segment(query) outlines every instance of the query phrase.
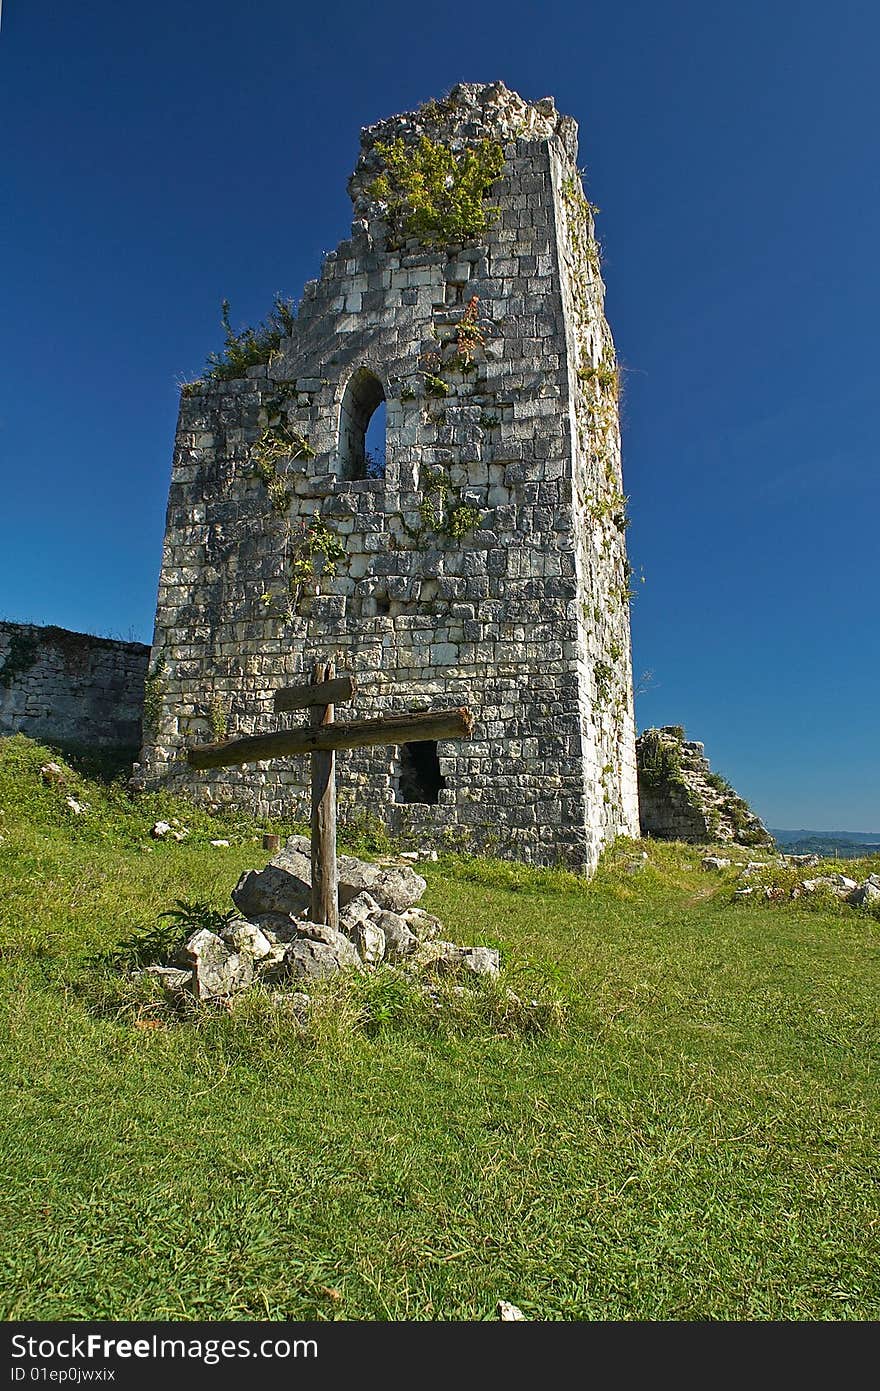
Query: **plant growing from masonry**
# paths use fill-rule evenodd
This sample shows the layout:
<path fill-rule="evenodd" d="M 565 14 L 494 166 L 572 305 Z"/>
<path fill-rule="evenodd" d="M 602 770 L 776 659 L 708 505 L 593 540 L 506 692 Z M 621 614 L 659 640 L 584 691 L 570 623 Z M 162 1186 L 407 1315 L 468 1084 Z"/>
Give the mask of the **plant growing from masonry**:
<path fill-rule="evenodd" d="M 167 682 L 165 678 L 166 666 L 163 655 L 160 653 L 148 671 L 145 681 L 142 723 L 144 734 L 152 734 L 156 731 L 161 714 L 163 702 L 167 689 Z"/>
<path fill-rule="evenodd" d="M 0 672 L 0 687 L 9 688 L 17 677 L 27 672 L 36 662 L 40 644 L 37 634 L 13 631 L 10 637 L 10 645 Z"/>
<path fill-rule="evenodd" d="M 586 198 L 580 178 L 571 176 L 563 180 L 561 187 L 562 202 L 568 214 L 569 226 L 569 234 L 574 252 L 585 261 L 595 277 L 599 276 L 601 268 L 601 246 L 595 236 L 593 218 L 600 210 Z"/>
<path fill-rule="evenodd" d="M 232 328 L 229 300 L 222 301 L 221 323 L 226 334 L 222 351 L 209 353 L 206 379 L 220 381 L 244 377 L 250 367 L 267 363 L 272 353 L 277 350 L 283 338 L 291 335 L 296 317 L 296 302 L 276 293 L 272 308 L 264 321 L 255 327 L 247 326 L 237 331 Z M 184 389 L 186 394 L 192 394 L 192 389 L 199 383 L 187 383 Z"/>
<path fill-rule="evenodd" d="M 263 482 L 273 509 L 278 515 L 284 515 L 289 508 L 291 496 L 278 472 L 278 463 L 302 459 L 314 458 L 314 452 L 305 436 L 291 428 L 279 418 L 272 419 L 250 451 L 250 458 L 256 474 Z"/>
<path fill-rule="evenodd" d="M 600 393 L 608 393 L 614 402 L 618 402 L 620 391 L 620 368 L 609 345 L 606 345 L 605 350 L 599 364 L 585 363 L 579 370 L 579 378 L 586 384 L 594 384 Z"/>
<path fill-rule="evenodd" d="M 301 598 L 304 585 L 321 577 L 334 578 L 346 554 L 345 545 L 339 536 L 319 516 L 301 520 L 291 534 L 290 545 L 290 564 L 288 585 L 291 613 L 295 612 Z"/>
<path fill-rule="evenodd" d="M 484 200 L 492 183 L 503 172 L 504 156 L 501 145 L 487 138 L 458 154 L 446 145 L 423 135 L 416 146 L 408 146 L 400 137 L 392 142 L 376 142 L 376 151 L 385 163 L 385 170 L 366 190 L 379 204 L 391 230 L 392 239 L 400 244 L 410 236 L 427 246 L 441 247 L 483 237 L 499 213 L 499 207 L 487 205 Z"/>
<path fill-rule="evenodd" d="M 639 776 L 648 788 L 658 789 L 668 784 L 685 786 L 682 772 L 680 743 L 673 739 L 664 737 L 658 730 L 647 730 L 641 739 L 639 761 Z"/>
<path fill-rule="evenodd" d="M 228 732 L 229 708 L 227 701 L 220 695 L 215 694 L 210 701 L 208 714 L 212 735 L 216 743 L 223 740 Z"/>
<path fill-rule="evenodd" d="M 429 396 L 444 397 L 449 394 L 450 388 L 440 375 L 441 365 L 441 356 L 438 350 L 424 350 L 420 356 L 420 363 L 419 372 L 423 379 L 425 394 Z"/>
<path fill-rule="evenodd" d="M 429 468 L 423 470 L 423 494 L 419 506 L 421 523 L 418 529 L 406 528 L 411 536 L 420 544 L 429 532 L 457 542 L 478 526 L 483 514 L 481 509 L 463 501 L 461 491 L 453 486 L 448 478 L 441 470 Z"/>
<path fill-rule="evenodd" d="M 479 319 L 479 297 L 474 294 L 469 301 L 456 327 L 456 338 L 459 358 L 466 364 L 473 363 L 476 351 L 486 345 L 486 337 L 485 330 Z"/>
<path fill-rule="evenodd" d="M 608 561 L 616 552 L 624 568 L 622 576 L 610 588 L 607 596 L 613 608 L 627 605 L 636 594 L 630 585 L 632 570 L 622 555 L 621 538 L 629 524 L 626 509 L 627 500 L 621 489 L 618 459 L 618 410 L 621 391 L 621 371 L 610 336 L 606 332 L 597 346 L 591 329 L 593 297 L 601 294 L 599 245 L 594 236 L 593 219 L 598 209 L 586 199 L 580 179 L 572 176 L 563 180 L 560 191 L 569 259 L 572 263 L 575 330 L 580 352 L 575 409 L 579 446 L 590 463 L 592 495 L 583 502 L 601 529 L 601 556 Z"/>
<path fill-rule="evenodd" d="M 596 688 L 596 697 L 598 705 L 606 705 L 609 701 L 613 686 L 614 674 L 613 667 L 607 662 L 600 660 L 594 663 L 594 677 Z"/>

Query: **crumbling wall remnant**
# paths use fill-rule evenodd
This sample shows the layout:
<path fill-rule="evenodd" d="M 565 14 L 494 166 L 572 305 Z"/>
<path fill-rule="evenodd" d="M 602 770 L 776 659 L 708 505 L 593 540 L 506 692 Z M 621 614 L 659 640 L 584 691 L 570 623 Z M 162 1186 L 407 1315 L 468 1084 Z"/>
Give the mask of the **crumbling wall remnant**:
<path fill-rule="evenodd" d="M 146 645 L 73 632 L 62 628 L 0 621 L 0 735 L 22 734 L 56 743 L 137 748 L 140 742 L 145 679 L 150 650 Z"/>

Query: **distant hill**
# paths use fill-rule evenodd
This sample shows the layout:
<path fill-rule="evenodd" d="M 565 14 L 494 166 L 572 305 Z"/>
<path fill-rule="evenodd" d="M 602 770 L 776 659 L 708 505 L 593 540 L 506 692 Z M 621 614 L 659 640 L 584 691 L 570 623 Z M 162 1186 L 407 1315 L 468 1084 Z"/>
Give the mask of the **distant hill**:
<path fill-rule="evenodd" d="M 784 830 L 776 828 L 769 828 L 778 846 L 789 853 L 818 853 L 824 855 L 836 854 L 840 858 L 855 858 L 880 854 L 880 832 L 869 833 L 845 831 Z"/>

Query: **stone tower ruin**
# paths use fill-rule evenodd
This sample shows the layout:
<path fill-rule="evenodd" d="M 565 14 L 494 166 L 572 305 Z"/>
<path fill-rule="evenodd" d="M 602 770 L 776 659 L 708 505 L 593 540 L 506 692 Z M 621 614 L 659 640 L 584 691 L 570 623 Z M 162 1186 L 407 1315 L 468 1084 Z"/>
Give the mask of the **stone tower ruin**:
<path fill-rule="evenodd" d="M 297 314 L 277 315 L 269 359 L 236 369 L 236 356 L 182 391 L 145 714 L 146 743 L 135 775 L 145 787 L 169 784 L 286 819 L 308 815 L 308 766 L 301 758 L 195 774 L 185 763 L 185 745 L 302 723 L 302 717 L 272 714 L 274 690 L 307 679 L 315 660 L 332 658 L 356 677 L 357 692 L 343 719 L 467 703 L 476 717 L 474 736 L 456 743 L 352 751 L 340 757 L 339 811 L 377 814 L 395 831 L 415 829 L 427 844 L 453 843 L 506 857 L 592 869 L 604 844 L 619 833 L 638 836 L 625 505 L 621 479 L 615 351 L 604 313 L 598 246 L 577 166 L 577 125 L 547 98 L 532 104 L 497 83 L 457 86 L 446 99 L 366 128 L 349 188 L 355 209 L 351 237 L 325 257 L 320 278 L 307 284 Z M 370 449 L 383 411 L 386 449 Z"/>

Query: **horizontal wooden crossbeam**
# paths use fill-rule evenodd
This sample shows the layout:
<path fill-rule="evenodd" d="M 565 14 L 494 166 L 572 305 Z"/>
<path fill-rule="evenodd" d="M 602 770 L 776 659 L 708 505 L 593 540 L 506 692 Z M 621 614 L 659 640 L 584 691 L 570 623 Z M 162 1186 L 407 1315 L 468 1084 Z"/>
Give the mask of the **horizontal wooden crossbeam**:
<path fill-rule="evenodd" d="M 187 757 L 190 766 L 199 769 L 237 765 L 285 756 L 307 754 L 320 750 L 337 750 L 431 740 L 452 740 L 469 737 L 473 729 L 473 715 L 466 706 L 449 709 L 410 713 L 359 721 L 280 731 L 188 748 Z"/>
<path fill-rule="evenodd" d="M 294 687 L 280 689 L 274 694 L 274 712 L 287 712 L 314 706 L 335 704 L 350 700 L 356 689 L 355 681 L 349 675 Z"/>

